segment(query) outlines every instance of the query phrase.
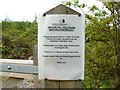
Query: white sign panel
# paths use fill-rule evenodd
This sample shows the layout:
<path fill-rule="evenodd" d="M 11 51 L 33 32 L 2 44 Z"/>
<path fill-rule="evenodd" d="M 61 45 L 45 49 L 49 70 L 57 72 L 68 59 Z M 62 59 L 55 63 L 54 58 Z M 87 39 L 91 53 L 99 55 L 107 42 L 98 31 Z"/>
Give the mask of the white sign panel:
<path fill-rule="evenodd" d="M 40 16 L 38 20 L 38 58 L 39 76 L 40 79 L 44 79 L 46 78 L 52 80 L 76 80 L 80 79 L 83 80 L 84 78 L 84 53 L 85 39 L 84 41 L 85 35 L 85 18 L 84 16 L 72 15 L 64 15 L 59 14 L 55 15 L 52 15 Z"/>

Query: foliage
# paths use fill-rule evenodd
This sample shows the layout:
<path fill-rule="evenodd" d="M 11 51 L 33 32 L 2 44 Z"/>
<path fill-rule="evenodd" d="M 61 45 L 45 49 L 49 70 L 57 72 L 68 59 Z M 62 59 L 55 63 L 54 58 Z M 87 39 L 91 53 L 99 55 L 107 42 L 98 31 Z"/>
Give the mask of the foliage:
<path fill-rule="evenodd" d="M 15 22 L 6 20 L 2 22 L 2 45 L 1 43 L 2 49 L 2 58 L 10 58 L 19 59 L 17 58 L 22 59 L 26 59 L 30 56 L 32 55 L 32 48 L 33 48 L 36 43 L 37 45 L 37 25 L 36 21 L 32 22 L 27 22 L 29 21 L 23 22 L 25 21 L 19 22 Z"/>
<path fill-rule="evenodd" d="M 86 15 L 86 45 L 85 62 L 85 80 L 83 80 L 83 88 L 113 88 L 115 87 L 117 83 L 116 74 L 116 60 L 117 56 L 116 53 L 119 45 L 117 45 L 117 38 L 118 24 L 115 24 L 115 22 L 118 23 L 117 21 L 119 14 L 118 16 L 118 11 L 119 3 L 117 2 L 107 2 L 105 3 L 104 1 L 102 10 L 97 7 L 98 6 L 93 5 L 93 6 L 88 8 L 89 10 L 89 11 Z M 87 5 L 83 4 L 79 5 L 78 3 L 74 2 L 67 2 L 65 5 L 79 8 L 83 8 Z"/>
<path fill-rule="evenodd" d="M 86 68 L 91 67 L 92 67 L 93 73 L 92 77 L 93 77 L 96 82 L 96 84 L 93 83 L 91 87 L 97 87 L 95 88 L 102 87 L 109 87 L 107 88 L 115 87 L 116 83 L 117 85 L 116 74 L 116 59 L 117 57 L 116 52 L 116 48 L 117 46 L 116 41 L 117 37 L 116 37 L 118 33 L 115 31 L 118 31 L 117 26 L 118 25 L 113 23 L 116 21 L 117 16 L 116 14 L 118 13 L 114 13 L 110 11 L 109 12 L 113 14 L 108 14 L 107 11 L 103 10 L 100 10 L 94 6 L 90 8 L 90 10 L 93 15 L 86 15 L 86 17 L 88 20 L 87 24 L 86 25 L 86 37 L 89 41 L 90 42 L 86 42 L 86 63 L 87 63 Z M 87 46 L 87 44 L 89 44 L 95 47 L 92 47 Z M 112 3 L 108 5 L 108 7 L 112 4 L 119 4 L 117 3 Z M 89 53 L 88 51 L 89 50 L 93 52 Z M 91 64 L 87 64 L 91 62 L 93 63 Z M 111 9 L 113 8 L 115 7 L 111 7 Z M 94 67 L 92 66 L 97 65 Z M 87 47 L 89 48 L 88 50 L 87 48 Z M 90 59 L 91 61 L 88 60 Z M 90 57 L 92 58 L 89 58 Z"/>

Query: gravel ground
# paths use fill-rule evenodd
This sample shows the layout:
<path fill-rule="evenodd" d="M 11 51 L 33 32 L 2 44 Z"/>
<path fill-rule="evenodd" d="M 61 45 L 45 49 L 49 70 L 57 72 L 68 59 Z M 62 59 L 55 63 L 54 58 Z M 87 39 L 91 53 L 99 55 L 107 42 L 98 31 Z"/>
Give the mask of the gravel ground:
<path fill-rule="evenodd" d="M 33 79 L 24 79 L 24 80 L 18 83 L 14 88 L 34 88 Z M 4 77 L 0 77 L 0 85 L 2 85 L 3 82 L 7 80 L 8 79 Z M 1 87 L 3 86 L 0 86 Z"/>
<path fill-rule="evenodd" d="M 7 80 L 10 75 L 10 77 L 14 77 L 19 78 L 17 77 L 25 78 L 25 79 L 17 84 L 18 85 L 14 87 L 17 88 L 34 88 L 33 79 L 33 75 L 31 74 L 32 75 L 28 74 L 21 74 L 15 73 L 11 73 L 3 72 L 5 73 L 0 73 L 2 76 L 3 74 L 2 78 L 0 75 L 0 80 L 1 84 L 2 82 Z M 4 75 L 6 77 L 3 77 Z M 9 74 L 9 75 L 8 76 L 8 74 Z"/>
<path fill-rule="evenodd" d="M 16 87 L 17 88 L 34 88 L 33 80 L 27 79 L 25 79 L 19 83 Z"/>

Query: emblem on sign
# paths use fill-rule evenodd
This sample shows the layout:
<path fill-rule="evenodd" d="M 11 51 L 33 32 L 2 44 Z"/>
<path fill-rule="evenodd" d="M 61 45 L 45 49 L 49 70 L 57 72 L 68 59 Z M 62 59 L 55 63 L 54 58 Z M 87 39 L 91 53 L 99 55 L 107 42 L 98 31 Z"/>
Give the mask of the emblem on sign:
<path fill-rule="evenodd" d="M 60 24 L 65 23 L 65 19 L 62 19 L 58 21 L 60 22 L 58 23 L 62 23 Z"/>

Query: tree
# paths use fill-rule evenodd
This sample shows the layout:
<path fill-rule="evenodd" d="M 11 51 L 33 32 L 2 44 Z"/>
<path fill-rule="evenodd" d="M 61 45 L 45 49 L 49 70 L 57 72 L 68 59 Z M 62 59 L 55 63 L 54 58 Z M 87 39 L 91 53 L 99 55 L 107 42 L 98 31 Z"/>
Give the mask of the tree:
<path fill-rule="evenodd" d="M 119 40 L 118 36 L 120 35 L 118 32 L 119 28 L 118 23 L 117 25 L 119 18 L 119 3 L 117 2 L 106 3 L 108 2 L 104 3 L 103 4 L 103 8 L 102 10 L 98 8 L 94 5 L 91 7 L 89 7 L 89 13 L 86 14 L 86 51 L 85 70 L 85 79 L 83 82 L 83 87 L 98 88 L 112 88 L 116 86 L 117 82 L 115 79 L 116 77 L 116 69 L 116 57 L 118 60 L 118 57 Z M 85 7 L 85 4 L 79 5 L 78 3 L 70 2 L 69 2 L 65 4 L 65 5 L 77 7 Z M 118 63 L 117 64 L 117 71 L 118 69 Z M 117 77 L 119 74 L 120 73 L 117 73 Z M 117 63 L 118 61 L 117 59 Z M 109 10 L 106 10 L 107 9 Z"/>
<path fill-rule="evenodd" d="M 116 78 L 117 82 L 118 82 L 116 87 L 119 88 L 120 88 L 120 71 L 119 73 L 120 69 L 120 50 L 119 52 L 120 48 L 120 6 L 119 8 L 120 4 L 119 2 L 105 2 L 103 3 L 105 6 L 110 12 L 113 17 L 112 23 L 113 25 L 113 31 L 117 32 L 116 33 L 116 36 L 114 40 L 114 43 L 116 51 Z"/>
<path fill-rule="evenodd" d="M 120 69 L 120 50 L 119 52 L 120 48 L 120 3 L 118 2 L 108 2 L 103 4 L 107 7 L 105 8 L 109 8 L 108 9 L 111 13 L 111 14 L 114 18 L 113 19 L 113 23 L 112 21 L 113 25 L 113 29 L 116 33 L 116 36 L 114 44 L 116 49 L 116 57 L 117 55 L 116 59 L 116 63 L 117 61 L 116 66 L 116 78 L 118 82 L 117 85 L 118 88 L 120 88 L 120 71 L 119 73 Z"/>

